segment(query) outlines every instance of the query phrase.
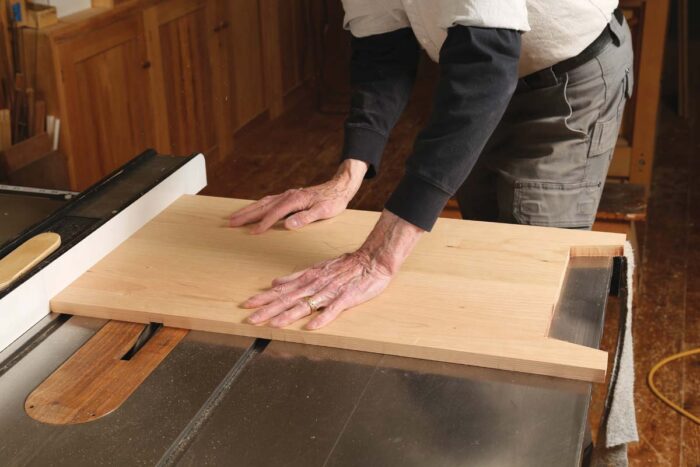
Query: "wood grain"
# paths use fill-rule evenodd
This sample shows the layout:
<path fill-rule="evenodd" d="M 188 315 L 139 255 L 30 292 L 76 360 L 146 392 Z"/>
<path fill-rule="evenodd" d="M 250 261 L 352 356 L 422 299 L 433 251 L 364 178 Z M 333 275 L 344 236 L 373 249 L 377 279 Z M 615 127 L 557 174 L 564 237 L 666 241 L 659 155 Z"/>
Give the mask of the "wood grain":
<path fill-rule="evenodd" d="M 122 360 L 123 356 L 133 345 L 144 327 L 142 324 L 110 321 L 72 356 L 32 392 L 25 401 L 25 409 L 28 415 L 41 422 L 52 424 L 71 424 L 84 423 L 102 417 L 116 410 L 150 374 L 179 342 L 187 335 L 187 330 L 166 327 L 159 329 L 143 347 L 129 360 Z"/>
<path fill-rule="evenodd" d="M 297 232 L 276 230 L 261 236 L 250 236 L 242 229 L 225 228 L 225 217 L 248 202 L 240 200 L 185 195 L 52 300 L 51 308 L 58 312 L 138 322 L 160 322 L 164 325 L 360 350 L 595 381 L 603 381 L 607 360 L 606 353 L 546 337 L 570 255 L 620 255 L 624 235 L 441 219 L 432 233 L 423 238 L 387 291 L 375 300 L 355 308 L 321 331 L 303 331 L 304 319 L 282 330 L 243 323 L 249 311 L 239 308 L 239 304 L 278 277 L 357 248 L 375 223 L 378 213 L 349 211 L 332 220 L 317 223 Z"/>
<path fill-rule="evenodd" d="M 638 51 L 635 55 L 635 61 L 638 65 L 635 89 L 635 100 L 633 120 L 633 127 L 630 182 L 645 185 L 648 194 L 651 184 L 651 178 L 656 140 L 657 118 L 658 111 L 665 40 L 669 7 L 669 0 L 644 1 L 643 23 Z"/>
<path fill-rule="evenodd" d="M 222 1 L 222 7 L 224 11 L 223 16 L 232 25 L 221 32 L 222 40 L 225 46 L 223 51 L 226 59 L 224 80 L 232 87 L 232 98 L 227 99 L 227 107 L 235 114 L 232 119 L 235 129 L 240 128 L 261 114 L 266 110 L 265 101 L 265 83 L 263 65 L 261 21 L 258 0 L 241 0 L 236 2 Z"/>
<path fill-rule="evenodd" d="M 274 0 L 260 0 L 260 9 L 262 40 L 262 52 L 264 68 L 266 106 L 268 107 L 270 117 L 274 119 L 280 116 L 284 110 L 283 103 L 284 92 L 283 87 L 282 59 L 281 50 L 281 30 L 279 1 Z"/>
<path fill-rule="evenodd" d="M 60 246 L 61 239 L 58 234 L 50 232 L 39 234 L 28 240 L 0 260 L 0 291 L 6 288 L 14 281 L 54 251 Z"/>
<path fill-rule="evenodd" d="M 214 33 L 210 12 L 214 4 L 201 0 L 174 0 L 158 4 L 145 11 L 149 29 L 147 37 L 149 51 L 152 57 L 159 57 L 148 67 L 153 69 L 153 80 L 156 85 L 151 88 L 156 101 L 165 107 L 156 115 L 161 127 L 167 126 L 169 149 L 164 150 L 181 155 L 202 151 L 208 155 L 214 151 L 217 143 L 216 126 L 213 111 L 213 72 L 216 68 L 209 47 L 209 40 Z"/>

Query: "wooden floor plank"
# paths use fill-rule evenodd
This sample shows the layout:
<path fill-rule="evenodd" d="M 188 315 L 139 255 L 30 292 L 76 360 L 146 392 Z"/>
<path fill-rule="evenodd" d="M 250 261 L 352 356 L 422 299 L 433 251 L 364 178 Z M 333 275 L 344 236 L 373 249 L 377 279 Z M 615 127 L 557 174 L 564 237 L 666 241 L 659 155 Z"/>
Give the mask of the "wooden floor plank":
<path fill-rule="evenodd" d="M 653 395 L 644 382 L 649 369 L 661 359 L 684 348 L 686 329 L 686 290 L 689 277 L 688 272 L 689 239 L 688 234 L 689 192 L 692 182 L 688 169 L 693 150 L 685 144 L 691 128 L 663 107 L 660 118 L 664 123 L 659 141 L 666 141 L 658 149 L 648 215 L 649 220 L 646 232 L 642 282 L 635 318 L 635 344 L 639 351 L 636 360 L 638 383 L 636 393 L 640 431 L 644 440 L 633 452 L 638 466 L 648 462 L 659 462 L 663 465 L 681 465 L 682 419 Z M 680 362 L 669 366 L 659 373 L 657 380 L 661 390 L 674 401 L 682 402 L 684 388 L 684 365 Z M 665 123 L 675 122 L 673 127 Z"/>

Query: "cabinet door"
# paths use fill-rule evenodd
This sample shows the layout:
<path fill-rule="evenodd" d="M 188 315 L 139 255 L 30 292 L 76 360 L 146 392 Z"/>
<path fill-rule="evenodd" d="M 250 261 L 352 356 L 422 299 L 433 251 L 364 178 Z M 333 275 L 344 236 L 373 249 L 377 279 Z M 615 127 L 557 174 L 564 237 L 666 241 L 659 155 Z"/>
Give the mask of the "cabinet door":
<path fill-rule="evenodd" d="M 157 117 L 156 130 L 159 151 L 179 155 L 184 155 L 195 152 L 210 154 L 216 150 L 217 143 L 214 111 L 212 103 L 214 78 L 212 74 L 214 67 L 210 50 L 214 32 L 214 15 L 211 9 L 215 7 L 214 3 L 203 0 L 173 0 L 164 2 L 143 11 L 147 34 L 148 53 L 151 60 L 151 83 Z"/>
<path fill-rule="evenodd" d="M 288 94 L 313 76 L 316 66 L 315 62 L 317 53 L 316 48 L 322 32 L 321 30 L 322 19 L 319 13 L 323 4 L 317 0 L 286 0 L 278 2 L 279 8 L 280 47 L 282 74 L 282 87 L 284 96 Z"/>
<path fill-rule="evenodd" d="M 56 44 L 56 51 L 59 59 L 62 88 L 62 145 L 68 158 L 68 166 L 72 188 L 81 190 L 100 179 L 155 143 L 149 81 L 145 51 L 143 29 L 140 15 L 132 15 L 114 22 L 106 27 L 96 29 Z"/>
<path fill-rule="evenodd" d="M 235 129 L 240 128 L 261 114 L 266 110 L 265 103 L 261 32 L 261 23 L 259 5 L 259 0 L 220 0 L 221 22 L 217 25 L 221 27 L 219 33 L 220 37 L 223 74 L 223 80 L 230 90 L 231 100 L 228 95 L 224 96 L 228 101 L 225 109 L 230 112 L 233 125 Z"/>

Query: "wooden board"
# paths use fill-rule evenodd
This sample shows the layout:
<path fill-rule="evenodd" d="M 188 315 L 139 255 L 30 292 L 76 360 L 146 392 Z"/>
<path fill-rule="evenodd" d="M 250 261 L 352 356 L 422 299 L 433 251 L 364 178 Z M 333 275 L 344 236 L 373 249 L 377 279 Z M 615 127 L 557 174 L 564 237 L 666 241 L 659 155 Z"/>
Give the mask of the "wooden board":
<path fill-rule="evenodd" d="M 226 217 L 248 201 L 185 195 L 51 300 L 52 311 L 137 322 L 160 322 L 169 326 L 297 342 L 603 382 L 607 364 L 607 353 L 546 337 L 570 255 L 608 256 L 621 254 L 625 235 L 440 219 L 432 233 L 425 235 L 388 289 L 380 297 L 347 312 L 323 330 L 305 331 L 305 319 L 282 330 L 243 323 L 250 310 L 238 308 L 240 303 L 269 284 L 272 279 L 349 251 L 359 246 L 376 221 L 378 213 L 349 211 L 334 219 L 312 225 L 300 231 L 273 230 L 261 236 L 250 236 L 245 229 L 226 228 Z"/>

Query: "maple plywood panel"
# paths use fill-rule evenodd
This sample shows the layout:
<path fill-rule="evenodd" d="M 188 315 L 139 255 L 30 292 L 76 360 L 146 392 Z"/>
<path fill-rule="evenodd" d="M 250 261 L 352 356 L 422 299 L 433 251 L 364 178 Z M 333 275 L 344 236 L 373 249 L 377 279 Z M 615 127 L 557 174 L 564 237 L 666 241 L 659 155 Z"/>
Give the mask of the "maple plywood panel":
<path fill-rule="evenodd" d="M 330 346 L 602 382 L 607 364 L 607 353 L 546 337 L 570 255 L 618 255 L 622 250 L 624 235 L 441 219 L 431 234 L 426 234 L 385 293 L 375 299 L 344 313 L 340 318 L 322 330 L 308 331 L 302 329 L 308 318 L 283 329 L 249 325 L 243 321 L 250 311 L 238 307 L 245 299 L 269 285 L 272 279 L 357 248 L 375 223 L 379 213 L 349 211 L 332 220 L 317 223 L 299 231 L 274 230 L 260 236 L 249 235 L 245 229 L 226 228 L 226 217 L 248 201 L 185 195 L 52 300 L 53 311 L 139 322 L 157 321 L 171 326 Z"/>

